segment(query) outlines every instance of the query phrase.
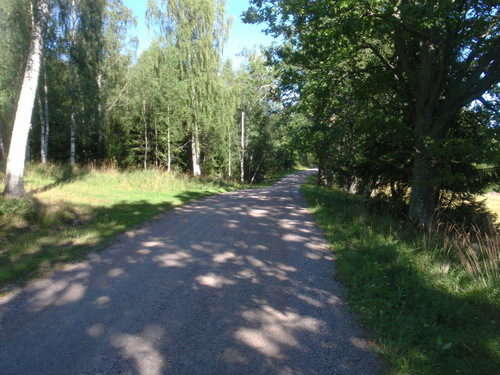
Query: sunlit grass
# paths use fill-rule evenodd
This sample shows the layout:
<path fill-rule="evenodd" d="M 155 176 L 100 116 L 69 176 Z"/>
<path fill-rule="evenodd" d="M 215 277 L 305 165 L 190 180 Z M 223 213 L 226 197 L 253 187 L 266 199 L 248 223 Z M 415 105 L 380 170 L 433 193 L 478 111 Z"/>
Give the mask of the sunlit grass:
<path fill-rule="evenodd" d="M 500 193 L 495 193 L 491 192 L 491 193 L 486 194 L 485 199 L 486 197 L 485 203 L 489 210 L 490 210 L 497 215 L 497 223 L 499 223 L 500 225 Z"/>
<path fill-rule="evenodd" d="M 395 220 L 387 214 L 370 212 L 364 198 L 306 184 L 302 189 L 307 198 L 310 209 L 322 227 L 338 263 L 338 276 L 347 287 L 349 304 L 357 312 L 360 323 L 368 329 L 380 353 L 390 365 L 388 374 L 483 374 L 496 373 L 500 367 L 500 285 L 497 272 L 485 267 L 467 270 L 467 260 L 461 259 L 459 247 L 451 246 L 445 235 L 431 231 L 425 233 L 418 231 L 412 226 Z M 498 266 L 498 247 L 491 259 L 495 258 Z M 476 272 L 482 272 L 481 277 L 477 277 Z"/>
<path fill-rule="evenodd" d="M 200 198 L 240 188 L 238 185 L 207 179 L 194 179 L 188 176 L 179 174 L 168 174 L 163 171 L 141 171 L 133 170 L 121 172 L 114 168 L 99 169 L 66 165 L 54 165 L 50 166 L 30 165 L 26 171 L 25 186 L 30 195 L 27 199 L 7 200 L 0 196 L 0 289 L 5 290 L 72 262 L 83 259 L 89 251 L 103 248 L 117 235 L 158 215 L 175 206 Z"/>

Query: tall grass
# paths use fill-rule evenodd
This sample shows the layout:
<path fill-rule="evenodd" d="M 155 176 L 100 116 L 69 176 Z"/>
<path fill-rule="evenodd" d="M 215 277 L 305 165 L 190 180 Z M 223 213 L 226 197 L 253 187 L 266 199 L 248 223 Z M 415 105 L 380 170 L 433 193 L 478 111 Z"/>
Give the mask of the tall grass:
<path fill-rule="evenodd" d="M 356 311 L 360 323 L 368 329 L 378 351 L 388 362 L 388 374 L 483 374 L 496 373 L 500 367 L 500 280 L 498 276 L 498 234 L 494 231 L 486 237 L 480 232 L 466 233 L 450 229 L 423 232 L 382 212 L 373 212 L 364 198 L 329 189 L 319 188 L 310 183 L 303 186 L 302 191 L 306 196 L 310 209 L 316 217 L 322 228 L 338 263 L 338 276 L 347 287 L 349 304 Z"/>
<path fill-rule="evenodd" d="M 500 271 L 499 267 L 500 261 L 500 234 L 495 226 L 492 225 L 488 232 L 482 231 L 474 225 L 469 232 L 455 226 L 447 230 L 444 236 L 445 240 L 444 249 L 450 256 L 457 256 L 465 270 L 473 279 L 480 282 L 487 288 L 491 280 L 496 280 L 500 279 Z"/>

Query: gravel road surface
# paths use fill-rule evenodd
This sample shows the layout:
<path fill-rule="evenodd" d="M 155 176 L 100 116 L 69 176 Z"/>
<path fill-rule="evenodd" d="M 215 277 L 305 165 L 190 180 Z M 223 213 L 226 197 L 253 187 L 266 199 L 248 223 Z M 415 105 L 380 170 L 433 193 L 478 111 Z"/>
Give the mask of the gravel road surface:
<path fill-rule="evenodd" d="M 375 374 L 381 363 L 370 349 L 341 299 L 342 287 L 334 280 L 335 264 L 299 190 L 300 184 L 312 170 L 288 176 L 272 187 L 234 192 L 203 199 L 173 210 L 140 229 L 125 234 L 106 250 L 49 277 L 39 280 L 0 300 L 0 374 L 242 374 Z"/>

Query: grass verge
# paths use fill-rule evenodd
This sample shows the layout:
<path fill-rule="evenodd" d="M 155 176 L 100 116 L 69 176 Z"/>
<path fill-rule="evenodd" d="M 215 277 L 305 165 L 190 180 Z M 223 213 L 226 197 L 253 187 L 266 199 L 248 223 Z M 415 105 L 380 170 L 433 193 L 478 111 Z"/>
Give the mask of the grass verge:
<path fill-rule="evenodd" d="M 99 170 L 68 165 L 43 167 L 39 165 L 30 165 L 27 170 L 25 181 L 26 189 L 31 194 L 29 198 L 7 200 L 0 196 L 0 294 L 20 285 L 29 280 L 58 269 L 67 264 L 84 259 L 89 251 L 103 249 L 118 234 L 160 214 L 173 207 L 207 196 L 238 189 L 237 185 L 203 179 L 194 179 L 187 176 L 154 171 L 136 171 L 120 172 L 112 168 Z"/>
<path fill-rule="evenodd" d="M 338 263 L 338 276 L 347 287 L 349 304 L 357 314 L 359 323 L 367 328 L 372 335 L 379 351 L 388 364 L 387 374 L 495 374 L 500 366 L 500 279 L 493 274 L 483 274 L 480 280 L 466 271 L 459 256 L 450 251 L 443 236 L 430 233 L 421 233 L 411 226 L 396 221 L 387 215 L 375 214 L 369 210 L 363 198 L 328 189 L 317 187 L 311 182 L 302 186 L 310 209 L 322 228 Z"/>

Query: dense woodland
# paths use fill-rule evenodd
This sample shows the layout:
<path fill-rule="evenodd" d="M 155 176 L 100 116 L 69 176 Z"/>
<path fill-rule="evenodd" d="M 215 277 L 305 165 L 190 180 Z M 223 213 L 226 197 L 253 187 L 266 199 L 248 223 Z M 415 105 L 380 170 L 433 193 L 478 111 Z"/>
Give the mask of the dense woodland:
<path fill-rule="evenodd" d="M 271 34 L 283 37 L 284 43 L 269 50 L 268 57 L 280 74 L 280 89 L 291 99 L 289 105 L 312 120 L 309 141 L 319 160 L 321 183 L 334 184 L 354 192 L 383 194 L 396 205 L 404 205 L 410 218 L 420 224 L 429 225 L 435 216 L 436 209 L 456 208 L 493 184 L 498 184 L 500 177 L 499 117 L 500 101 L 500 3 L 496 0 L 442 0 L 420 1 L 339 0 L 327 1 L 287 0 L 251 0 L 252 6 L 245 14 L 246 22 L 265 22 Z"/>
<path fill-rule="evenodd" d="M 429 225 L 437 209 L 454 207 L 499 183 L 500 169 L 499 133 L 500 73 L 500 4 L 495 0 L 364 1 L 253 0 L 243 19 L 250 23 L 263 22 L 279 42 L 261 55 L 256 51 L 243 51 L 247 62 L 237 71 L 221 56 L 231 29 L 231 19 L 225 14 L 225 0 L 172 0 L 149 1 L 146 19 L 155 37 L 149 48 L 137 56 L 137 43 L 126 33 L 137 21 L 120 0 L 1 0 L 0 5 L 1 53 L 0 58 L 0 156 L 7 164 L 5 195 L 22 194 L 23 161 L 86 163 L 116 163 L 122 167 L 158 168 L 250 182 L 260 180 L 269 170 L 289 167 L 302 155 L 313 154 L 320 166 L 319 182 L 328 186 L 334 184 L 350 192 L 382 195 L 420 224 Z M 29 78 L 35 83 L 31 98 L 26 83 Z"/>
<path fill-rule="evenodd" d="M 0 91 L 1 158 L 6 160 L 34 28 L 38 4 L 48 5 L 40 69 L 25 158 L 35 162 L 116 163 L 121 167 L 159 168 L 238 180 L 258 181 L 271 169 L 289 167 L 296 155 L 288 125 L 296 120 L 282 116 L 282 107 L 271 93 L 276 81 L 274 69 L 266 65 L 260 51 L 242 51 L 247 62 L 235 72 L 229 60 L 223 62 L 222 53 L 233 22 L 225 15 L 225 1 L 194 0 L 150 2 L 145 17 L 154 36 L 152 44 L 137 57 L 137 40 L 128 38 L 127 30 L 138 22 L 120 0 L 73 0 L 35 1 L 2 0 L 0 11 L 2 55 L 0 59 Z"/>

